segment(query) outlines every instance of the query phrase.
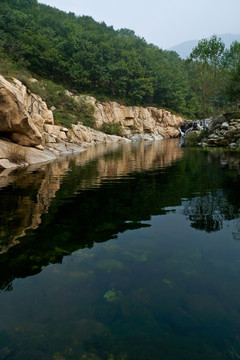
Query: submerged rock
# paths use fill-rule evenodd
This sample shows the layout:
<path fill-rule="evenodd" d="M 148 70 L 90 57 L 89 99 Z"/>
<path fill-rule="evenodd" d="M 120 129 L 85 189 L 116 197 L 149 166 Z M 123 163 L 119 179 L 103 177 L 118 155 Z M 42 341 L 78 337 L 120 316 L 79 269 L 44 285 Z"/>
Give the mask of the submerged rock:
<path fill-rule="evenodd" d="M 111 273 L 115 271 L 125 271 L 123 270 L 129 271 L 129 268 L 123 263 L 117 260 L 113 259 L 105 259 L 107 260 L 102 260 L 102 261 L 97 263 L 96 266 L 96 268 L 100 269 L 107 272 L 107 273 Z"/>
<path fill-rule="evenodd" d="M 112 289 L 111 289 L 104 294 L 104 298 L 107 302 L 111 303 L 113 302 L 117 302 L 121 300 L 123 296 L 121 292 L 122 291 L 116 290 L 114 288 Z"/>
<path fill-rule="evenodd" d="M 56 360 L 66 360 L 65 356 L 60 353 L 56 353 L 53 355 L 53 359 Z"/>
<path fill-rule="evenodd" d="M 172 281 L 168 279 L 164 279 L 162 280 L 171 290 L 175 285 L 176 284 Z"/>
<path fill-rule="evenodd" d="M 86 353 L 79 359 L 82 360 L 103 360 L 101 359 L 95 354 L 90 353 Z"/>

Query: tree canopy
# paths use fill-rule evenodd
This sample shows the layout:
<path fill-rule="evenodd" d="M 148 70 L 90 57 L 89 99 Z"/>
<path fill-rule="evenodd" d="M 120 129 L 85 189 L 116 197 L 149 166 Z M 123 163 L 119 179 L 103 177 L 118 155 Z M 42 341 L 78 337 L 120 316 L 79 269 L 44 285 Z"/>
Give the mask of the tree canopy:
<path fill-rule="evenodd" d="M 133 104 L 155 104 L 169 108 L 179 112 L 185 112 L 190 89 L 187 72 L 184 67 L 184 63 L 175 52 L 164 51 L 135 35 L 134 31 L 127 29 L 115 30 L 104 23 L 98 23 L 88 16 L 76 16 L 72 13 L 66 13 L 57 9 L 39 3 L 35 0 L 1 0 L 0 7 L 0 42 L 5 51 L 15 60 L 24 62 L 29 70 L 41 76 L 50 78 L 57 82 L 68 84 L 79 92 L 84 92 L 101 94 L 111 98 L 126 100 Z"/>
<path fill-rule="evenodd" d="M 225 107 L 225 111 L 235 101 L 238 105 L 239 97 L 239 76 L 240 54 L 240 45 L 237 41 L 232 43 L 229 49 L 225 50 L 225 46 L 221 38 L 218 38 L 215 34 L 209 39 L 202 39 L 192 51 L 188 60 L 187 61 L 191 84 L 201 103 L 202 109 L 202 117 L 204 118 L 210 115 L 217 110 Z"/>
<path fill-rule="evenodd" d="M 203 39 L 193 51 L 191 55 L 191 60 L 186 62 L 179 57 L 176 52 L 163 50 L 147 42 L 129 29 L 114 30 L 112 26 L 107 26 L 104 22 L 99 23 L 89 16 L 77 16 L 72 13 L 67 13 L 40 3 L 36 0 L 0 0 L 0 56 L 1 62 L 5 61 L 4 57 L 20 65 L 41 78 L 46 78 L 78 92 L 90 94 L 103 99 L 114 99 L 130 105 L 151 105 L 168 108 L 191 118 L 211 115 L 225 106 L 235 102 L 235 94 L 232 90 L 234 74 L 238 74 L 236 65 L 238 53 L 238 47 L 236 43 L 225 57 L 225 68 L 231 68 L 231 73 L 222 71 L 222 58 L 225 53 L 221 40 L 215 36 L 209 41 Z M 223 72 L 229 89 L 223 91 L 222 86 Z"/>

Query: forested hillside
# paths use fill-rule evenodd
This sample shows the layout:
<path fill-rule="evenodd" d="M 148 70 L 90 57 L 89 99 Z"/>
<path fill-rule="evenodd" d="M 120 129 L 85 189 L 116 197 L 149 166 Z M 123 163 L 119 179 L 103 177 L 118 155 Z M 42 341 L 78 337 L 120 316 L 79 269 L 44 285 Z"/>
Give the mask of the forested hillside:
<path fill-rule="evenodd" d="M 0 0 L 0 71 L 4 73 L 4 61 L 15 63 L 19 67 L 27 69 L 34 75 L 42 78 L 49 79 L 70 89 L 108 99 L 114 99 L 127 104 L 143 105 L 145 104 L 168 108 L 191 118 L 202 116 L 202 101 L 201 84 L 196 84 L 195 80 L 198 76 L 197 68 L 190 66 L 173 51 L 164 51 L 140 38 L 132 30 L 122 29 L 117 31 L 103 23 L 98 23 L 88 16 L 77 16 L 72 13 L 66 13 L 55 8 L 41 4 L 36 0 Z M 224 95 L 220 96 L 221 101 L 216 106 L 216 100 L 209 102 L 209 107 L 205 104 L 204 115 L 209 115 L 220 108 L 226 105 Z"/>
<path fill-rule="evenodd" d="M 181 112 L 187 112 L 187 100 L 191 96 L 184 64 L 174 52 L 163 51 L 151 44 L 147 44 L 145 40 L 136 36 L 133 31 L 126 29 L 115 31 L 112 27 L 108 27 L 103 23 L 98 23 L 88 16 L 78 17 L 71 13 L 66 13 L 39 3 L 35 0 L 0 0 L 0 37 L 1 45 L 7 53 L 14 60 L 22 63 L 31 71 L 41 76 L 50 78 L 58 82 L 69 84 L 73 88 L 80 92 L 87 92 L 103 94 L 111 98 L 127 100 L 134 104 L 154 103 Z"/>

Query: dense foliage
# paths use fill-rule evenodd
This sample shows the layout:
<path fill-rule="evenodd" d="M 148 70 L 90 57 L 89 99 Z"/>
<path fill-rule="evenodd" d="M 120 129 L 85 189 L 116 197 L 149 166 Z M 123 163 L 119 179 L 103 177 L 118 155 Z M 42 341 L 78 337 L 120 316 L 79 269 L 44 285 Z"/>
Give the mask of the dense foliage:
<path fill-rule="evenodd" d="M 147 44 L 145 40 L 136 36 L 133 31 L 126 29 L 116 31 L 104 23 L 98 23 L 88 16 L 78 17 L 71 13 L 66 13 L 48 6 L 40 4 L 35 0 L 0 0 L 0 43 L 3 50 L 14 60 L 22 64 L 35 74 L 52 79 L 59 83 L 65 84 L 80 92 L 91 93 L 126 101 L 132 104 L 156 104 L 179 112 L 186 113 L 188 108 L 187 104 L 191 96 L 187 72 L 184 67 L 184 63 L 175 52 L 164 51 L 151 44 Z"/>
<path fill-rule="evenodd" d="M 239 89 L 236 85 L 236 78 L 239 78 L 239 53 L 238 42 L 227 53 L 220 40 L 214 37 L 209 41 L 204 39 L 192 53 L 189 61 L 183 61 L 175 52 L 162 50 L 152 44 L 148 44 L 144 39 L 137 36 L 133 31 L 126 29 L 115 30 L 104 23 L 98 23 L 88 16 L 77 16 L 72 13 L 66 13 L 55 8 L 41 4 L 36 0 L 0 0 L 0 73 L 8 72 L 10 63 L 12 69 L 26 69 L 36 76 L 50 80 L 67 88 L 82 93 L 92 94 L 101 99 L 115 99 L 127 104 L 144 105 L 153 105 L 170 109 L 182 114 L 189 118 L 202 117 L 213 115 L 223 110 L 230 110 L 232 105 L 238 103 L 239 97 Z M 60 122 L 62 117 L 67 117 L 58 110 L 57 115 Z M 71 123 L 71 114 L 67 122 Z"/>
<path fill-rule="evenodd" d="M 189 75 L 193 90 L 197 94 L 201 104 L 202 112 L 202 118 L 214 114 L 214 112 L 222 110 L 232 110 L 233 103 L 235 103 L 235 110 L 238 110 L 238 103 L 240 99 L 239 83 L 240 57 L 240 44 L 236 41 L 231 44 L 230 49 L 225 49 L 225 46 L 222 40 L 215 35 L 214 35 L 208 40 L 203 38 L 192 51 L 189 58 L 186 63 L 188 67 Z"/>

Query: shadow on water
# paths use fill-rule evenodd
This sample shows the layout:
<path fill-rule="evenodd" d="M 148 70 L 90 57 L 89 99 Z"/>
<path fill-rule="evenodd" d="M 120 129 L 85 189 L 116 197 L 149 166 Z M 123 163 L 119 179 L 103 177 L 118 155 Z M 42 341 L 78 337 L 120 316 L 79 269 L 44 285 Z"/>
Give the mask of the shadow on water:
<path fill-rule="evenodd" d="M 176 139 L 158 142 L 145 144 L 102 146 L 89 148 L 86 152 L 35 168 L 30 168 L 26 171 L 17 171 L 1 179 L 1 196 L 0 201 L 1 211 L 0 236 L 2 249 L 0 259 L 0 289 L 11 290 L 13 279 L 37 274 L 50 263 L 60 263 L 64 257 L 81 248 L 91 248 L 96 243 L 100 243 L 117 237 L 119 233 L 148 226 L 145 222 L 151 219 L 152 215 L 162 215 L 168 212 L 167 208 L 183 205 L 183 211 L 193 228 L 210 232 L 221 230 L 223 220 L 230 220 L 239 217 L 240 200 L 238 195 L 239 179 L 239 168 L 236 164 L 236 155 L 230 170 L 226 171 L 225 166 L 231 163 L 231 158 L 224 162 L 224 168 L 215 155 L 198 152 L 184 151 L 178 147 Z"/>

